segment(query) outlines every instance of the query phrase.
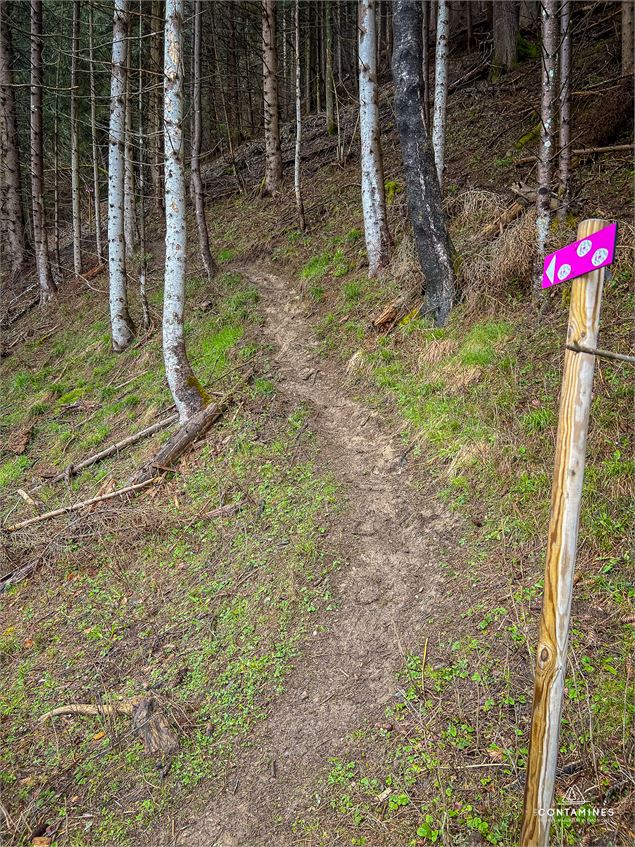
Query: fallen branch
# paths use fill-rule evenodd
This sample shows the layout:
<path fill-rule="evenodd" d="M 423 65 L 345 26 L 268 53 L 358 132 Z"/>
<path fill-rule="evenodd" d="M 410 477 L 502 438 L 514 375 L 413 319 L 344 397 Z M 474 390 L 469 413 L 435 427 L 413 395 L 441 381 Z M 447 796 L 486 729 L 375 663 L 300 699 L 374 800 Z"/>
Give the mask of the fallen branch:
<path fill-rule="evenodd" d="M 99 502 L 111 499 L 125 494 L 130 493 L 148 486 L 155 481 L 154 477 L 138 483 L 133 484 L 109 493 L 94 497 L 90 499 L 53 510 L 42 514 L 19 522 L 8 527 L 2 529 L 3 532 L 10 533 L 34 524 L 39 523 L 64 514 L 80 510 Z"/>
<path fill-rule="evenodd" d="M 201 514 L 197 519 L 198 520 L 220 517 L 230 516 L 240 511 L 245 505 L 245 501 L 234 504 L 230 504 L 219 507 L 209 512 Z"/>
<path fill-rule="evenodd" d="M 53 709 L 40 717 L 39 722 L 44 723 L 54 717 L 65 715 L 96 716 L 110 717 L 119 714 L 131 716 L 133 720 L 133 725 L 143 744 L 146 753 L 154 755 L 162 755 L 174 753 L 178 748 L 178 739 L 171 727 L 168 720 L 161 710 L 159 702 L 153 695 L 139 695 L 119 703 L 102 705 L 84 704 L 71 704 Z"/>
<path fill-rule="evenodd" d="M 571 156 L 588 156 L 598 154 L 617 152 L 625 152 L 633 150 L 635 143 L 616 145 L 574 149 L 571 150 Z M 537 161 L 538 155 L 532 155 L 519 158 L 514 161 L 514 165 L 528 164 Z"/>
<path fill-rule="evenodd" d="M 123 449 L 136 443 L 168 426 L 178 420 L 178 414 L 174 414 L 132 435 L 131 435 L 101 451 L 86 458 L 76 464 L 70 464 L 67 468 L 52 479 L 50 483 L 55 483 L 64 479 L 68 479 L 88 467 L 114 454 L 118 453 Z"/>
<path fill-rule="evenodd" d="M 132 485 L 142 484 L 155 477 L 157 469 L 164 471 L 171 471 L 174 462 L 180 458 L 193 443 L 206 434 L 213 424 L 221 417 L 228 406 L 230 401 L 241 382 L 216 403 L 209 405 L 195 415 L 176 431 L 154 456 L 139 469 L 130 480 Z M 249 372 L 246 376 L 244 381 L 248 381 L 253 372 Z"/>
<path fill-rule="evenodd" d="M 46 713 L 39 718 L 39 723 L 44 723 L 56 716 L 69 715 L 94 716 L 112 716 L 118 714 L 132 715 L 134 707 L 140 703 L 142 699 L 141 695 L 119 703 L 102 705 L 84 704 L 70 704 L 56 708 Z"/>

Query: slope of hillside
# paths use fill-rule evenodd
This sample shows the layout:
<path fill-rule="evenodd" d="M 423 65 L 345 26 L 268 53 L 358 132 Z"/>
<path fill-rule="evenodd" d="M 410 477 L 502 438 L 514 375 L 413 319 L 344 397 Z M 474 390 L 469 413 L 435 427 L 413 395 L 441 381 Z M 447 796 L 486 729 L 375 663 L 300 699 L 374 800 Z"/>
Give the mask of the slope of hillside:
<path fill-rule="evenodd" d="M 238 195 L 226 161 L 207 170 L 208 218 L 221 271 L 213 290 L 200 278 L 195 227 L 190 225 L 187 339 L 196 373 L 213 399 L 236 389 L 225 416 L 178 466 L 147 492 L 3 535 L 1 577 L 33 564 L 29 577 L 8 587 L 0 599 L 0 794 L 4 842 L 15 844 L 154 846 L 364 845 L 517 843 L 524 774 L 568 291 L 557 290 L 542 316 L 529 299 L 534 227 L 531 208 L 512 225 L 483 232 L 513 201 L 511 182 L 532 176 L 514 161 L 530 154 L 536 117 L 521 99 L 535 100 L 537 63 L 524 63 L 500 84 L 462 80 L 471 64 L 452 70 L 457 83 L 449 100 L 447 212 L 458 253 L 462 298 L 446 329 L 435 328 L 418 314 L 420 279 L 412 248 L 388 87 L 383 94 L 385 171 L 395 258 L 382 280 L 367 280 L 354 121 L 345 109 L 347 163 L 339 166 L 318 117 L 309 125 L 304 176 L 309 232 L 298 231 L 292 195 L 265 201 L 251 192 L 260 177 L 255 141 L 237 151 L 237 163 L 249 162 L 248 193 Z M 2 364 L 1 506 L 4 525 L 120 487 L 168 435 L 169 429 L 55 484 L 50 475 L 170 413 L 171 401 L 163 374 L 158 330 L 116 357 L 109 350 L 106 280 L 102 274 L 87 286 L 67 282 L 56 302 L 15 324 L 10 355 Z M 574 789 L 587 800 L 588 815 L 554 821 L 558 844 L 627 844 L 632 842 L 633 594 L 628 540 L 633 473 L 629 365 L 601 360 L 596 371 L 557 793 L 559 806 Z M 574 238 L 576 218 L 596 215 L 620 221 L 619 250 L 605 293 L 601 346 L 623 352 L 628 348 L 626 316 L 632 313 L 632 166 L 629 154 L 579 160 L 573 215 L 550 235 L 554 247 Z M 116 705 L 150 693 L 178 739 L 178 751 L 148 756 L 128 714 L 66 715 L 41 723 L 43 713 L 68 704 Z M 155 320 L 161 303 L 161 245 L 155 241 L 150 287 Z M 575 57 L 580 87 L 601 61 L 601 46 Z M 597 143 L 631 142 L 629 125 L 620 119 Z M 591 132 L 581 109 L 575 116 L 581 133 Z"/>

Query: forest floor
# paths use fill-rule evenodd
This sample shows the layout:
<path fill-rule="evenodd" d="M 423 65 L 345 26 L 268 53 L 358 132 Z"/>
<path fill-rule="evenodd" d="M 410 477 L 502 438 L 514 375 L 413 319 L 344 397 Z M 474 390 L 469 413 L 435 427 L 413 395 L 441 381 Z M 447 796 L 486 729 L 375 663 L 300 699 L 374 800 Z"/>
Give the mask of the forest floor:
<path fill-rule="evenodd" d="M 461 300 L 444 330 L 416 313 L 421 281 L 406 223 L 405 194 L 388 92 L 382 98 L 385 171 L 395 257 L 381 280 L 367 280 L 355 143 L 345 165 L 337 165 L 320 116 L 307 122 L 305 180 L 309 232 L 298 231 L 291 192 L 271 201 L 257 198 L 257 141 L 236 152 L 248 191 L 238 195 L 231 164 L 220 159 L 207 173 L 208 217 L 220 273 L 212 287 L 200 276 L 194 224 L 190 221 L 187 344 L 195 371 L 213 400 L 237 389 L 226 415 L 199 444 L 149 492 L 2 536 L 0 577 L 34 561 L 35 572 L 0 595 L 0 843 L 80 847 L 257 847 L 270 843 L 292 847 L 513 844 L 518 840 L 566 317 L 567 291 L 557 291 L 541 317 L 530 300 L 534 222 L 531 209 L 509 227 L 482 233 L 515 199 L 508 186 L 528 166 L 515 164 L 535 141 L 535 112 L 518 106 L 538 91 L 537 64 L 528 62 L 496 86 L 479 79 L 449 97 L 447 208 L 452 237 L 461 257 Z M 117 357 L 110 352 L 106 277 L 66 282 L 55 302 L 16 323 L 2 367 L 0 493 L 2 525 L 121 486 L 169 434 L 170 429 L 55 483 L 51 474 L 171 413 L 172 402 L 163 374 L 159 332 L 153 331 Z M 556 800 L 612 809 L 612 815 L 554 821 L 554 844 L 625 845 L 633 842 L 633 585 L 629 542 L 633 477 L 630 372 L 624 363 L 602 361 L 596 367 Z M 574 239 L 577 219 L 593 215 L 620 220 L 618 255 L 605 289 L 600 346 L 626 353 L 632 301 L 632 164 L 628 154 L 579 162 L 573 213 L 550 234 L 553 248 Z M 178 752 L 159 758 L 147 755 L 127 715 L 65 716 L 41 724 L 45 711 L 68 703 L 115 704 L 152 691 L 180 740 Z M 156 237 L 149 285 L 152 313 L 160 313 L 162 245 Z M 601 49 L 576 54 L 578 89 L 606 60 Z M 606 119 L 600 144 L 631 141 L 632 125 Z M 573 124 L 586 128 L 583 105 Z M 342 118 L 353 135 L 353 109 Z"/>

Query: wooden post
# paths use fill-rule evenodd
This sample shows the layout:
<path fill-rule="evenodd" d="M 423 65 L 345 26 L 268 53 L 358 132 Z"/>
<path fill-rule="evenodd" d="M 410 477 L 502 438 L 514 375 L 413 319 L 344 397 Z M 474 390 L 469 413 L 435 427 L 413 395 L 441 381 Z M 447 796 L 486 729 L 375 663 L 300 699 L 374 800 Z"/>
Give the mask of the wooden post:
<path fill-rule="evenodd" d="M 551 817 L 548 813 L 553 802 L 562 701 L 567 661 L 567 648 L 581 497 L 584 473 L 586 440 L 591 402 L 595 359 L 592 354 L 571 350 L 570 346 L 596 348 L 604 273 L 603 268 L 573 280 L 560 403 L 542 610 L 536 663 L 535 684 L 520 847 L 547 847 Z M 604 220 L 588 219 L 579 224 L 577 238 L 582 239 L 606 226 Z"/>

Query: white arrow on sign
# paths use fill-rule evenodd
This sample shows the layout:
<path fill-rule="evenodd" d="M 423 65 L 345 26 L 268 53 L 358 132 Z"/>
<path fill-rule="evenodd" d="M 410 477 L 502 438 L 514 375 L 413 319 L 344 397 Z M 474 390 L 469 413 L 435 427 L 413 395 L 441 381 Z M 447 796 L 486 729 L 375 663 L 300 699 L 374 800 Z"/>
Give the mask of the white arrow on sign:
<path fill-rule="evenodd" d="M 554 255 L 549 265 L 546 270 L 546 273 L 551 283 L 553 283 L 555 274 L 556 256 Z"/>

